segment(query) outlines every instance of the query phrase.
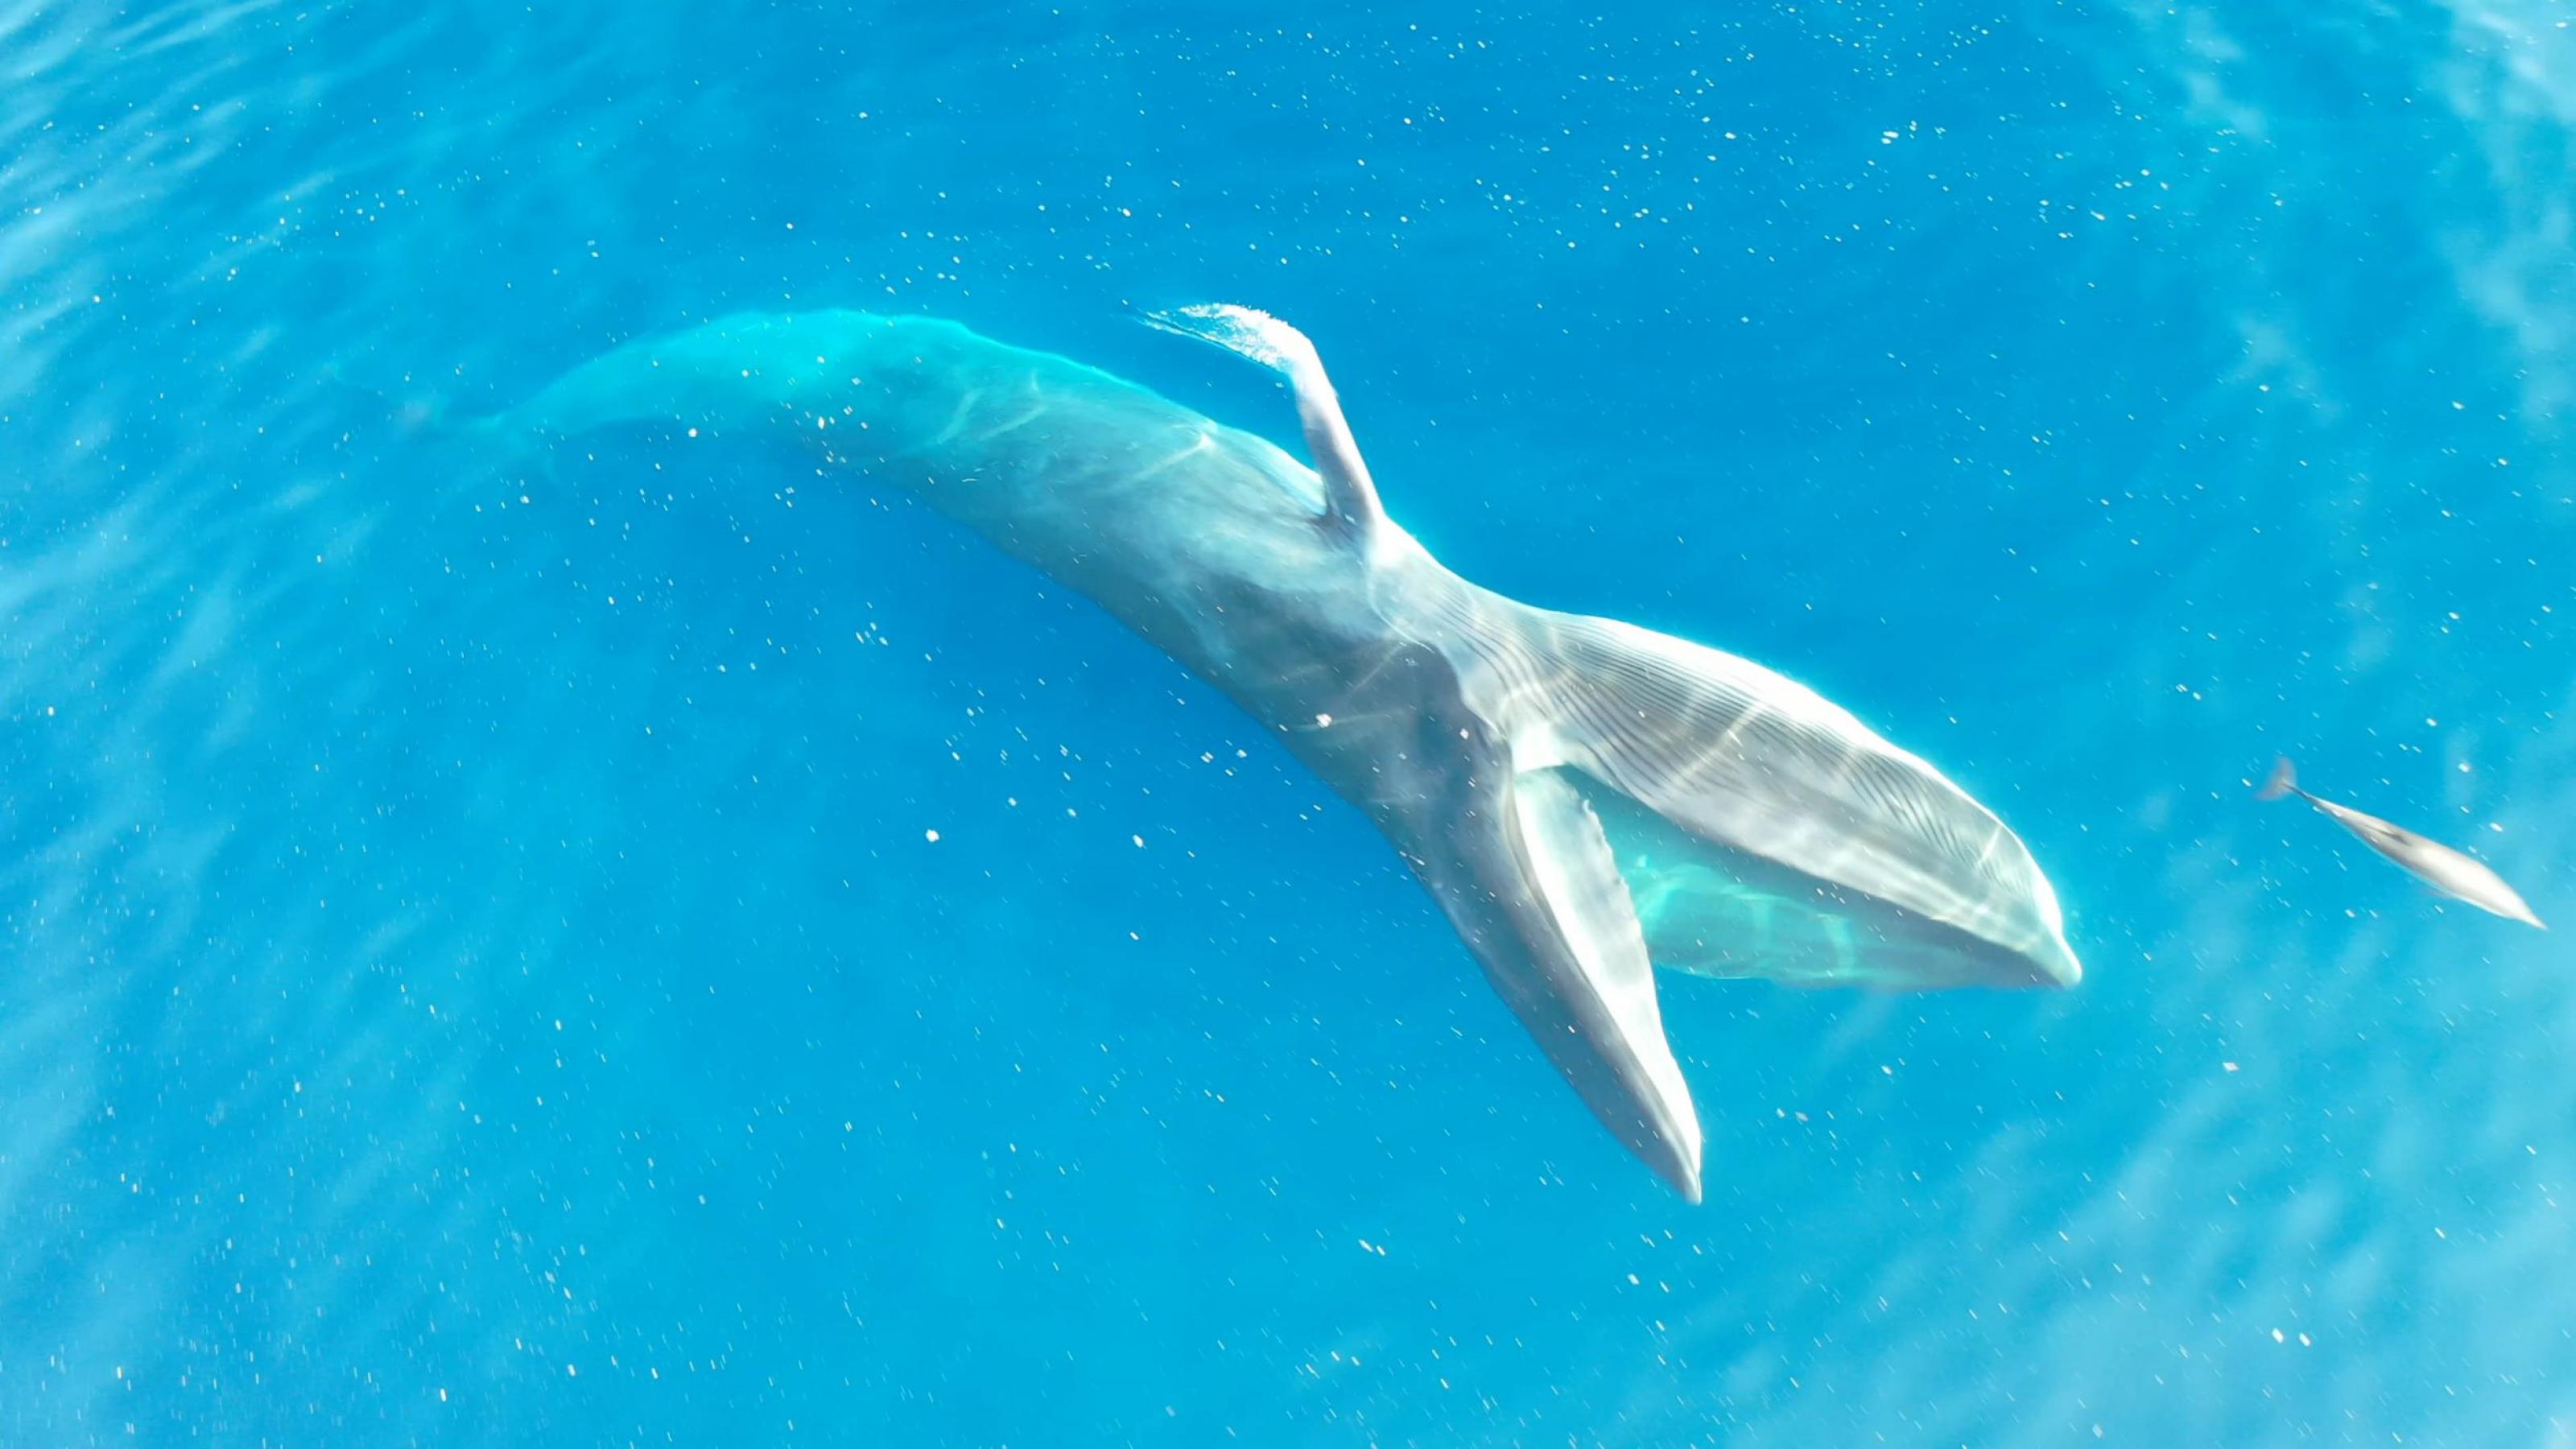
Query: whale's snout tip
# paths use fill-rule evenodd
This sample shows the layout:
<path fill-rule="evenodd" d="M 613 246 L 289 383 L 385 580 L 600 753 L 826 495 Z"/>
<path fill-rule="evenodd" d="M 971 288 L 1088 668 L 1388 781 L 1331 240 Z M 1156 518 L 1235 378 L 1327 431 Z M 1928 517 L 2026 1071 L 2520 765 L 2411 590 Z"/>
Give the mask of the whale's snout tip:
<path fill-rule="evenodd" d="M 2033 985 L 2049 989 L 2070 989 L 2080 984 L 2084 976 L 2084 966 L 2061 936 L 2056 936 L 2026 957 L 2033 975 Z"/>
<path fill-rule="evenodd" d="M 1648 1159 L 1654 1170 L 1689 1206 L 1701 1206 L 1704 1197 L 1701 1165 L 1695 1152 L 1685 1155 L 1677 1152 L 1670 1154 L 1659 1154 Z"/>

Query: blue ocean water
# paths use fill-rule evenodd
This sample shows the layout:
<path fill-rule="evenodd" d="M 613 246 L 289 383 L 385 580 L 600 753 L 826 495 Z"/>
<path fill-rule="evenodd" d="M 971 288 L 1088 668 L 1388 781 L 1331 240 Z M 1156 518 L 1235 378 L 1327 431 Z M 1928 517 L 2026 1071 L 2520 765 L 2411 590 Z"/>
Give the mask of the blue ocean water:
<path fill-rule="evenodd" d="M 2247 795 L 2275 752 L 2322 792 L 2485 853 L 2547 919 L 2572 918 L 2575 833 L 2576 10 L 2558 0 L 2446 0 L 2341 11 L 2170 3 L 1560 8 L 289 6 L 0 0 L 0 1444 L 2562 1444 L 2576 1440 L 2575 995 L 2563 942 L 2432 898 L 2322 819 Z M 1708 1202 L 1687 1207 L 1592 1123 L 1376 833 L 1227 704 L 1081 601 L 932 519 L 740 449 L 587 443 L 543 467 L 483 454 L 422 420 L 506 406 L 606 346 L 734 310 L 845 306 L 936 315 L 1094 363 L 1286 442 L 1294 417 L 1260 374 L 1134 326 L 1138 309 L 1215 299 L 1277 310 L 1324 349 L 1393 513 L 1461 573 L 1536 603 L 1617 615 L 1749 655 L 1816 686 L 1995 805 L 2051 872 L 2089 978 L 2073 993 L 1873 996 L 1666 979 L 1665 1016 L 1707 1123 Z"/>

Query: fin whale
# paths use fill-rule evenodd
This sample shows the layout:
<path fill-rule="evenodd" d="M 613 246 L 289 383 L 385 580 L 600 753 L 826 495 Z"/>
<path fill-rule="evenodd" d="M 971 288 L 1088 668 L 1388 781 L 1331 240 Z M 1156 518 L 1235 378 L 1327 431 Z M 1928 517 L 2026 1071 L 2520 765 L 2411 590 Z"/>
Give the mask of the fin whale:
<path fill-rule="evenodd" d="M 1311 468 L 1271 443 L 1072 360 L 1006 345 L 945 321 L 844 311 L 735 316 L 624 346 L 581 364 L 479 432 L 542 442 L 614 426 L 783 437 L 830 469 L 905 487 L 944 516 L 1083 594 L 1226 694 L 1378 827 L 1445 913 L 1494 988 L 1604 1127 L 1691 1202 L 1701 1197 L 1702 1128 L 1661 1021 L 1652 967 L 1799 984 L 1905 988 L 2072 985 L 2080 976 L 2053 892 L 2020 839 L 1943 776 L 1801 685 L 1737 657 L 1625 624 L 1532 608 L 1460 579 L 1388 517 L 1314 346 L 1285 322 L 1241 308 L 1209 305 L 1150 319 L 1278 371 L 1293 390 Z"/>

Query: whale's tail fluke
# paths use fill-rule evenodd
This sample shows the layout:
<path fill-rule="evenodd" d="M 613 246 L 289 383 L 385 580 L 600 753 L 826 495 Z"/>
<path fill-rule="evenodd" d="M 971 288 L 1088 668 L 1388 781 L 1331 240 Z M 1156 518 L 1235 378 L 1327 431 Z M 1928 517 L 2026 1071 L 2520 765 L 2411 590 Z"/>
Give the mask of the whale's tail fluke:
<path fill-rule="evenodd" d="M 404 372 L 391 384 L 374 384 L 357 380 L 336 360 L 325 364 L 318 374 L 322 383 L 356 410 L 376 414 L 412 445 L 448 446 L 462 456 L 457 467 L 446 473 L 449 488 L 461 494 L 499 473 L 551 477 L 556 459 L 546 439 L 509 425 L 507 414 L 476 414 L 455 406 L 453 395 Z"/>
<path fill-rule="evenodd" d="M 452 394 L 406 370 L 389 382 L 371 382 L 352 375 L 347 365 L 337 358 L 323 363 L 317 374 L 324 386 L 362 410 L 378 411 L 402 433 L 436 438 L 461 437 L 479 443 L 487 440 L 495 430 L 493 419 L 473 416 L 456 408 Z"/>
<path fill-rule="evenodd" d="M 2298 791 L 2295 769 L 2291 760 L 2285 756 L 2277 758 L 2266 780 L 2256 791 L 2257 799 L 2267 802 L 2279 800 Z"/>

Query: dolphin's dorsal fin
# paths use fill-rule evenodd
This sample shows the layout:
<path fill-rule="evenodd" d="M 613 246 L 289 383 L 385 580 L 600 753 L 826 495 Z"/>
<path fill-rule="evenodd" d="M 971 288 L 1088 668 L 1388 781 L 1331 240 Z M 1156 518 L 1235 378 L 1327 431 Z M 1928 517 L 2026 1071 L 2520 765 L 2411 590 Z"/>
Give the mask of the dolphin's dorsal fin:
<path fill-rule="evenodd" d="M 1701 1196 L 1702 1131 L 1683 1075 L 1666 1037 L 1641 925 L 1601 824 L 1574 784 L 1559 770 L 1517 774 L 1510 783 L 1510 831 L 1523 872 L 1553 928 L 1524 927 L 1520 934 L 1535 975 L 1497 984 L 1548 1054 L 1607 1127 L 1695 1204 Z"/>
<path fill-rule="evenodd" d="M 1147 314 L 1145 321 L 1158 329 L 1212 343 L 1284 374 L 1292 387 L 1311 461 L 1325 485 L 1328 519 L 1359 531 L 1374 528 L 1382 513 L 1376 489 L 1315 346 L 1300 331 L 1268 313 L 1229 304 L 1202 304 Z"/>

